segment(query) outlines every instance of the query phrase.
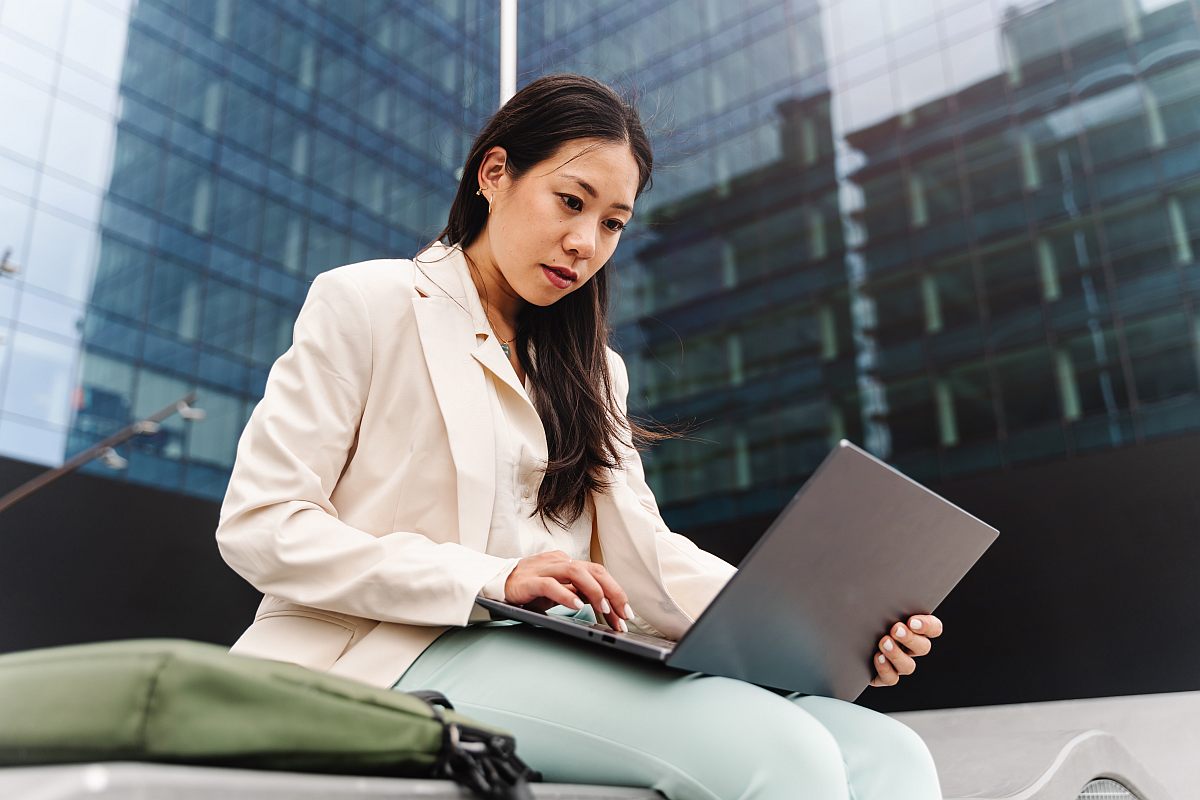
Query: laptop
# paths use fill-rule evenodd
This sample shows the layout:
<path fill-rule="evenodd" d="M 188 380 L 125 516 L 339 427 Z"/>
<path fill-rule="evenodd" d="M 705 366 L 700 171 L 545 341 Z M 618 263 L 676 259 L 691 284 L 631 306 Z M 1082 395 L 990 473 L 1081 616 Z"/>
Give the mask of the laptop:
<path fill-rule="evenodd" d="M 679 641 L 612 629 L 605 625 L 479 597 L 476 602 L 490 611 L 493 619 L 515 619 L 657 661 L 681 670 L 735 678 L 772 689 L 855 700 L 875 674 L 871 658 L 890 625 L 917 613 L 932 613 L 996 538 L 998 531 L 849 442 L 842 439 L 799 490 L 741 562 L 739 568 Z"/>

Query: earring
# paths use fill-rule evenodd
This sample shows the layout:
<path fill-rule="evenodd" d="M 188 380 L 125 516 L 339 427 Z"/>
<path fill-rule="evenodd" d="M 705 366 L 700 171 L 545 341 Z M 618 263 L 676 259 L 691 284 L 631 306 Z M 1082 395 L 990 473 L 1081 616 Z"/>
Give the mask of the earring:
<path fill-rule="evenodd" d="M 490 216 L 491 206 L 491 200 L 487 196 L 482 194 L 481 188 L 478 188 L 475 194 L 478 196 L 482 196 L 488 203 L 488 213 Z"/>

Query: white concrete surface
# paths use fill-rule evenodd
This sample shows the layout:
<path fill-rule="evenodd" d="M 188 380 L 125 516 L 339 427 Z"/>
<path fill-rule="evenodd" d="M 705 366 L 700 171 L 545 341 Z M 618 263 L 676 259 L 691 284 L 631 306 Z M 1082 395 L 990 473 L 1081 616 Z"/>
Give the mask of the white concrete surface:
<path fill-rule="evenodd" d="M 1186 800 L 1200 796 L 1200 692 L 1187 692 L 898 713 L 890 715 L 913 728 L 927 740 L 943 775 L 943 788 L 947 796 L 964 796 L 974 779 L 976 797 L 997 796 L 980 794 L 982 783 L 1002 778 L 995 771 L 1005 764 L 1003 749 L 1012 757 L 1024 752 L 1035 760 L 1054 748 L 1055 742 L 1066 744 L 1072 737 L 1090 730 L 1104 731 L 1156 781 L 1171 799 Z M 1148 790 L 1146 800 L 1156 800 Z"/>
<path fill-rule="evenodd" d="M 0 797 L 45 800 L 361 800 L 403 798 L 422 798 L 426 800 L 473 800 L 476 795 L 448 781 L 323 775 L 221 768 L 114 762 L 0 769 Z M 539 783 L 530 785 L 534 800 L 661 800 L 659 793 L 646 789 Z"/>

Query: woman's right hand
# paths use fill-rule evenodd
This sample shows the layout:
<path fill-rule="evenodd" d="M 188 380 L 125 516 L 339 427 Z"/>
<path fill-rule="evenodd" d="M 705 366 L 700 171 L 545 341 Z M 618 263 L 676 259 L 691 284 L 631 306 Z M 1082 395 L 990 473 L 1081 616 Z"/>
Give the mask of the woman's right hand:
<path fill-rule="evenodd" d="M 543 611 L 557 605 L 581 610 L 585 601 L 591 604 L 598 618 L 603 618 L 613 630 L 629 631 L 625 621 L 634 616 L 624 591 L 601 564 L 589 561 L 571 559 L 564 551 L 553 550 L 520 559 L 505 582 L 505 600 L 510 603 L 525 606 L 537 611 Z"/>

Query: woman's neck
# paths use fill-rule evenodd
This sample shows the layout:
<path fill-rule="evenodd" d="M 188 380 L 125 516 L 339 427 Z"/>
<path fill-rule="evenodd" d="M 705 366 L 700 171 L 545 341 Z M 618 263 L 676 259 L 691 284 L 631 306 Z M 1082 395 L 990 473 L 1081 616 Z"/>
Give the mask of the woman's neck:
<path fill-rule="evenodd" d="M 505 333 L 515 335 L 517 316 L 527 302 L 513 291 L 497 266 L 487 241 L 486 234 L 480 234 L 471 245 L 464 249 L 469 260 L 477 269 L 468 270 L 484 307 L 493 325 L 501 324 L 505 326 Z"/>

